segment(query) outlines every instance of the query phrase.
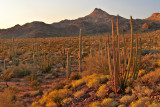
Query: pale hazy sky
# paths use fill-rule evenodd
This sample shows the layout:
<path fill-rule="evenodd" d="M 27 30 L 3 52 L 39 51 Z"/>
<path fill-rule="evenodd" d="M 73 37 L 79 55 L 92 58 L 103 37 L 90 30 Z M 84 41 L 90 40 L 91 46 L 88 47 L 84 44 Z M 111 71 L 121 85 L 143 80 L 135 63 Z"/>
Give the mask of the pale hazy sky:
<path fill-rule="evenodd" d="M 114 15 L 118 14 L 128 19 L 131 14 L 134 18 L 144 18 L 149 17 L 152 13 L 156 12 L 160 12 L 160 0 L 0 0 L 0 28 L 8 28 L 18 24 L 22 25 L 28 22 L 37 21 L 42 21 L 49 24 L 55 22 L 66 19 L 75 19 L 79 17 L 82 17 L 89 14 L 90 13 L 95 9 L 93 8 L 100 8 L 110 14 Z"/>

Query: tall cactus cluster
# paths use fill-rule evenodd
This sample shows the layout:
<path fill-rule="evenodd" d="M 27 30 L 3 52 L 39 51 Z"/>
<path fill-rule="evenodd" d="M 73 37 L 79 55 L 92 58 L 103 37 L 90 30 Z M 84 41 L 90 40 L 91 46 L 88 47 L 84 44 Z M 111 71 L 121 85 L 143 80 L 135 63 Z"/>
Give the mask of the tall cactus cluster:
<path fill-rule="evenodd" d="M 12 38 L 12 45 L 10 49 L 11 49 L 10 54 L 10 55 L 12 58 L 13 64 L 15 64 L 16 53 L 15 50 L 15 45 L 14 38 Z"/>
<path fill-rule="evenodd" d="M 134 46 L 133 39 L 133 30 L 132 21 L 132 17 L 130 17 L 131 33 L 130 44 L 130 48 L 128 51 L 126 43 L 126 39 L 124 35 L 124 32 L 122 32 L 123 43 L 123 47 L 121 49 L 123 48 L 125 50 L 121 51 L 120 49 L 120 45 L 119 36 L 120 36 L 119 32 L 118 19 L 118 15 L 117 18 L 117 38 L 115 42 L 114 25 L 114 21 L 112 17 L 112 44 L 111 50 L 110 48 L 109 40 L 109 36 L 108 35 L 107 46 L 107 52 L 109 68 L 109 71 L 112 76 L 113 84 L 114 82 L 113 87 L 116 94 L 119 88 L 123 90 L 126 86 L 133 82 L 133 80 L 137 78 L 137 75 L 139 70 L 141 58 L 141 38 L 139 44 L 138 35 L 136 35 L 136 46 L 134 51 L 133 46 Z M 129 80 L 130 74 L 132 74 L 131 77 L 133 79 Z M 113 58 L 111 56 L 111 51 L 109 51 L 112 50 Z M 127 52 L 129 52 L 129 57 L 127 57 Z M 140 54 L 139 52 L 140 50 Z"/>
<path fill-rule="evenodd" d="M 46 73 L 50 71 L 52 67 L 53 63 L 52 59 L 50 57 L 50 51 L 48 51 L 48 56 L 47 53 L 44 52 L 44 49 L 42 41 L 41 42 L 41 46 L 42 52 L 41 56 L 42 54 L 41 59 L 40 68 L 42 72 L 42 73 Z"/>

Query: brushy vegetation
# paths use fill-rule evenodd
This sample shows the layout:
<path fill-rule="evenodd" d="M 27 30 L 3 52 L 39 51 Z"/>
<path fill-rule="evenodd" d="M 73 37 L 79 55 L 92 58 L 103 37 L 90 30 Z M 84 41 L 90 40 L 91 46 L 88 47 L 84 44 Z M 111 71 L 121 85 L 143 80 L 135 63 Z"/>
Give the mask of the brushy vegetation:
<path fill-rule="evenodd" d="M 83 37 L 83 29 L 80 33 L 80 37 L 53 38 L 23 39 L 8 39 L 1 42 L 0 61 L 1 65 L 0 66 L 1 80 L 0 90 L 1 94 L 0 99 L 0 106 L 5 107 L 16 107 L 20 105 L 36 107 L 62 107 L 60 106 L 69 107 L 74 106 L 105 107 L 159 107 L 160 97 L 159 95 L 160 91 L 160 60 L 159 35 L 160 31 L 156 31 L 151 33 L 135 34 L 134 31 L 134 22 L 130 19 L 131 34 L 124 34 L 124 30 L 119 33 L 118 20 L 117 16 L 117 24 L 116 26 L 117 34 L 115 34 L 114 26 L 112 26 L 112 36 L 89 36 Z M 21 84 L 28 89 L 26 94 L 23 89 L 19 90 L 21 92 L 16 94 L 16 89 L 10 87 L 14 84 L 18 89 Z M 19 99 L 24 99 L 22 105 Z M 33 101 L 28 101 L 25 99 L 30 99 Z"/>

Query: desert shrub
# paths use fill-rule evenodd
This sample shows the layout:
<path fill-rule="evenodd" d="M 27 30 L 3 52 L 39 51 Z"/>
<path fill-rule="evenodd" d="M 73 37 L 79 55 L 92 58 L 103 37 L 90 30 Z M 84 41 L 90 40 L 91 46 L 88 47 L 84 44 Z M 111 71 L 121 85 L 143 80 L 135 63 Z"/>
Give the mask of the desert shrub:
<path fill-rule="evenodd" d="M 108 65 L 108 61 L 106 56 L 100 55 L 98 53 L 93 56 L 86 57 L 84 58 L 84 62 L 85 62 L 83 66 L 84 66 L 84 70 L 85 70 L 83 74 L 86 75 L 90 75 L 94 73 L 98 73 L 109 74 Z"/>
<path fill-rule="evenodd" d="M 66 85 L 65 84 L 64 89 L 69 89 L 73 86 L 70 84 Z"/>
<path fill-rule="evenodd" d="M 29 83 L 31 84 L 29 84 L 32 89 L 36 90 L 40 88 L 42 82 L 39 78 L 38 80 L 34 80 Z"/>
<path fill-rule="evenodd" d="M 78 98 L 79 98 L 85 94 L 85 90 L 81 90 L 79 91 L 78 91 L 75 93 L 74 94 L 75 97 Z"/>
<path fill-rule="evenodd" d="M 80 74 L 77 72 L 72 72 L 70 76 L 70 77 L 71 82 L 73 80 L 77 80 L 82 78 Z"/>
<path fill-rule="evenodd" d="M 132 92 L 131 87 L 127 87 L 125 90 L 125 94 L 126 93 L 128 94 Z"/>
<path fill-rule="evenodd" d="M 156 87 L 155 91 L 158 92 L 160 92 L 160 82 L 157 87 L 156 85 Z"/>
<path fill-rule="evenodd" d="M 65 82 L 61 81 L 61 82 L 54 84 L 52 87 L 53 90 L 63 89 L 66 84 Z"/>
<path fill-rule="evenodd" d="M 146 74 L 146 71 L 144 69 L 140 69 L 142 70 L 139 70 L 138 75 L 138 77 L 140 77 Z"/>
<path fill-rule="evenodd" d="M 158 68 L 159 66 L 158 62 L 153 62 L 152 65 L 153 68 Z"/>
<path fill-rule="evenodd" d="M 44 94 L 40 100 L 39 101 L 39 106 L 43 106 L 41 105 L 51 107 L 61 106 L 63 103 L 63 99 L 68 98 L 72 93 L 70 90 L 66 89 L 59 89 L 61 90 L 56 90 L 52 91 L 48 94 Z"/>
<path fill-rule="evenodd" d="M 127 104 L 125 105 L 129 104 L 136 99 L 136 96 L 135 95 L 129 96 L 131 95 L 127 95 L 123 96 L 120 100 L 120 102 L 123 104 Z"/>
<path fill-rule="evenodd" d="M 94 101 L 96 102 L 92 102 L 89 106 L 90 107 L 101 107 L 102 106 L 100 102 L 98 101 Z"/>
<path fill-rule="evenodd" d="M 157 103 L 153 102 L 147 107 L 160 107 L 160 103 Z"/>
<path fill-rule="evenodd" d="M 37 80 L 37 74 L 34 72 L 33 72 L 29 75 L 25 76 L 25 79 L 28 81 L 32 81 Z"/>
<path fill-rule="evenodd" d="M 102 85 L 101 85 L 96 93 L 97 96 L 101 98 L 104 98 L 106 96 L 107 90 L 106 91 L 107 86 L 104 84 Z"/>
<path fill-rule="evenodd" d="M 141 81 L 144 83 L 155 84 L 160 81 L 160 72 L 159 74 L 160 69 L 156 69 L 155 71 L 151 71 L 151 72 L 141 77 Z"/>
<path fill-rule="evenodd" d="M 130 106 L 131 107 L 148 107 L 148 106 L 150 103 L 150 98 L 148 97 L 144 97 L 140 98 L 140 99 L 136 101 L 131 103 Z"/>
<path fill-rule="evenodd" d="M 100 82 L 96 79 L 92 79 L 88 81 L 86 85 L 87 85 L 88 88 L 98 88 L 100 84 Z"/>
<path fill-rule="evenodd" d="M 101 104 L 105 107 L 114 107 L 118 106 L 118 101 L 117 103 L 114 99 L 110 98 L 105 98 L 102 102 Z"/>
<path fill-rule="evenodd" d="M 86 81 L 86 85 L 90 88 L 97 88 L 101 85 L 99 84 L 106 83 L 108 79 L 108 76 L 107 75 L 99 74 L 92 74 L 92 75 L 85 77 L 84 80 Z"/>
<path fill-rule="evenodd" d="M 40 103 L 36 101 L 32 103 L 31 106 L 32 107 L 40 107 L 39 104 Z"/>
<path fill-rule="evenodd" d="M 17 99 L 16 95 L 16 91 L 13 89 L 6 88 L 2 94 L 1 92 L 0 101 L 0 107 L 19 107 L 17 106 L 22 107 L 24 106 L 22 105 L 21 105 L 19 101 Z"/>
<path fill-rule="evenodd" d="M 13 76 L 13 72 L 8 71 L 10 70 L 6 70 L 1 74 L 1 78 L 5 83 L 8 88 L 8 84 L 7 81 L 9 81 Z"/>
<path fill-rule="evenodd" d="M 51 74 L 57 78 L 59 77 L 58 73 L 56 72 L 54 72 Z"/>
<path fill-rule="evenodd" d="M 133 88 L 135 89 L 132 89 L 132 94 L 136 95 L 139 99 L 140 98 L 146 96 L 150 97 L 150 96 L 153 91 L 153 90 L 148 88 L 147 86 L 142 86 L 138 85 Z"/>
<path fill-rule="evenodd" d="M 68 98 L 63 99 L 62 104 L 63 105 L 69 104 L 69 103 L 73 101 L 73 98 L 70 97 Z"/>
<path fill-rule="evenodd" d="M 126 107 L 126 105 L 124 104 L 120 104 L 122 105 L 118 105 L 118 107 Z"/>
<path fill-rule="evenodd" d="M 78 80 L 72 81 L 72 83 L 71 83 L 73 88 L 75 88 L 84 84 L 85 84 L 85 81 L 82 79 Z"/>
<path fill-rule="evenodd" d="M 16 66 L 12 69 L 10 69 L 10 73 L 11 71 L 13 73 L 13 77 L 17 77 L 20 78 L 30 74 L 32 74 L 30 73 L 35 71 L 34 67 L 28 64 L 24 64 L 26 65 L 22 64 L 18 65 L 20 66 Z"/>
<path fill-rule="evenodd" d="M 154 54 L 148 54 L 144 56 L 144 58 L 143 56 L 141 61 L 142 65 L 141 63 L 141 69 L 145 69 L 151 67 L 152 67 L 152 62 L 155 61 L 156 58 L 157 60 L 158 56 Z"/>

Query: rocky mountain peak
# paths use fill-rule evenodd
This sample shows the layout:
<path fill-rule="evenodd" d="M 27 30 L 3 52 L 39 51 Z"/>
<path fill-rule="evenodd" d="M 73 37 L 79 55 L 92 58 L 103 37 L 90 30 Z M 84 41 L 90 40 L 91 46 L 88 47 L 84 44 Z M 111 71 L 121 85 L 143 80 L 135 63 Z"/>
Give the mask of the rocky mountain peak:
<path fill-rule="evenodd" d="M 149 17 L 145 19 L 147 20 L 151 20 L 160 21 L 160 13 L 154 13 Z"/>

